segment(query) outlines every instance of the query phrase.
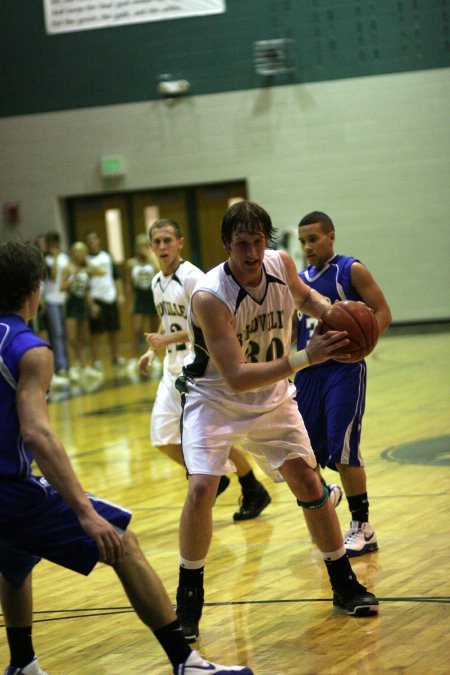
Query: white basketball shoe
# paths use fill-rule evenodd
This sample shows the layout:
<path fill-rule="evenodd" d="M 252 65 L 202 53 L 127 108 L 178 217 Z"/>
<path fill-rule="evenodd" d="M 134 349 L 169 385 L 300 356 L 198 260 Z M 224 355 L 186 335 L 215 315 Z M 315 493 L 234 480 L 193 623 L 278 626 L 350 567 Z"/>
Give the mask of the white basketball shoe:
<path fill-rule="evenodd" d="M 239 672 L 242 675 L 254 675 L 252 670 L 245 666 L 227 666 L 213 663 L 202 658 L 202 656 L 198 652 L 194 650 L 183 664 L 180 664 L 174 672 L 174 675 L 199 675 L 202 673 L 207 673 L 213 675 L 232 675 Z"/>
<path fill-rule="evenodd" d="M 376 534 L 372 526 L 367 522 L 351 521 L 350 528 L 344 535 L 344 544 L 348 557 L 354 557 L 378 550 L 378 547 Z"/>
<path fill-rule="evenodd" d="M 9 665 L 6 669 L 4 675 L 47 675 L 47 673 L 39 668 L 39 662 L 36 656 L 30 663 L 25 666 L 21 667 L 16 667 Z"/>
<path fill-rule="evenodd" d="M 326 484 L 329 494 L 329 498 L 333 506 L 337 508 L 341 501 L 343 495 L 343 491 L 339 485 L 333 484 Z"/>

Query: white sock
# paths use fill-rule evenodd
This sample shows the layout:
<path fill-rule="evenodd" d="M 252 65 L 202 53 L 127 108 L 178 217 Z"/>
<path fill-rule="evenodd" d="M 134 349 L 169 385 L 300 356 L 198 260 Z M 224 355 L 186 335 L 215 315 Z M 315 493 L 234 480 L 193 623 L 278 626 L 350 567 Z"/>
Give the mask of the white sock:
<path fill-rule="evenodd" d="M 329 552 L 325 552 L 321 551 L 322 558 L 326 561 L 333 561 L 337 560 L 342 557 L 346 554 L 346 550 L 343 544 L 342 547 L 335 551 Z"/>
<path fill-rule="evenodd" d="M 205 559 L 194 561 L 187 560 L 180 556 L 180 567 L 187 569 L 194 570 L 203 568 L 205 565 L 206 559 Z"/>

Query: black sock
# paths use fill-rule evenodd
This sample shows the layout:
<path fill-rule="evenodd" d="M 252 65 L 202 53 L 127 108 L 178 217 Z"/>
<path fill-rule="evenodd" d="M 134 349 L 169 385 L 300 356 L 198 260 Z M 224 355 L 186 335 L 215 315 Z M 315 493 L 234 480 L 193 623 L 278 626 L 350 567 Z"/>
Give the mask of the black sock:
<path fill-rule="evenodd" d="M 252 470 L 251 470 L 246 474 L 238 478 L 239 481 L 242 487 L 243 492 L 251 491 L 255 491 L 258 487 L 260 483 L 256 478 Z"/>
<path fill-rule="evenodd" d="M 180 565 L 179 572 L 179 586 L 194 589 L 203 589 L 204 567 L 197 569 L 187 569 L 181 566 Z"/>
<path fill-rule="evenodd" d="M 338 559 L 333 561 L 326 560 L 325 562 L 330 579 L 331 585 L 333 589 L 339 589 L 347 586 L 349 582 L 356 581 L 356 578 L 353 572 L 349 561 L 347 555 L 345 555 Z"/>
<path fill-rule="evenodd" d="M 352 518 L 353 521 L 368 522 L 369 518 L 369 504 L 367 492 L 363 493 L 364 494 L 348 497 L 347 498 Z"/>
<path fill-rule="evenodd" d="M 166 626 L 155 631 L 154 633 L 175 669 L 180 664 L 185 662 L 192 651 L 185 639 L 178 620 L 176 620 Z"/>
<path fill-rule="evenodd" d="M 6 630 L 10 653 L 10 664 L 18 668 L 28 665 L 33 659 L 35 655 L 32 640 L 32 629 L 31 625 L 26 627 L 7 627 Z"/>

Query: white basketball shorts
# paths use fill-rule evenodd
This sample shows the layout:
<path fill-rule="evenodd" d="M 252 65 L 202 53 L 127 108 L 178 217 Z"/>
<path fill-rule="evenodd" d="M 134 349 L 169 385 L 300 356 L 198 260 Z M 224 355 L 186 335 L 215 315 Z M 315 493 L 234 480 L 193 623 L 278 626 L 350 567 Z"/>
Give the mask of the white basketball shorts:
<path fill-rule="evenodd" d="M 283 478 L 278 470 L 286 460 L 301 457 L 314 469 L 316 460 L 301 416 L 295 400 L 289 398 L 279 406 L 266 412 L 227 408 L 226 400 L 221 403 L 207 399 L 192 388 L 186 397 L 182 421 L 182 441 L 184 460 L 189 474 L 223 475 L 234 468 L 228 461 L 228 456 L 231 445 L 240 445 L 252 454 L 260 468 L 275 482 L 281 482 Z"/>
<path fill-rule="evenodd" d="M 181 444 L 180 424 L 181 414 L 181 396 L 179 392 L 175 387 L 175 381 L 177 376 L 168 372 L 164 372 L 159 384 L 153 409 L 151 416 L 150 429 L 150 435 L 152 446 L 159 446 L 173 444 Z"/>

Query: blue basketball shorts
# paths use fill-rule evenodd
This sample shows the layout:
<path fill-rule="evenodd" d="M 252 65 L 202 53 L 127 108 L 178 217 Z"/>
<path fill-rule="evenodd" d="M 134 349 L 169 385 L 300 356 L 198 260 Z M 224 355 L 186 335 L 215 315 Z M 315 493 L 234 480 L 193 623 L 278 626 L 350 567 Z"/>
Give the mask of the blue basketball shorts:
<path fill-rule="evenodd" d="M 366 393 L 366 365 L 364 361 L 353 364 L 340 364 L 304 369 L 297 374 L 296 381 L 297 391 L 296 400 L 318 462 L 323 467 L 328 466 L 334 469 L 337 463 L 355 466 L 365 466 L 360 451 L 360 440 Z"/>
<path fill-rule="evenodd" d="M 20 480 L 0 479 L 0 572 L 13 587 L 20 588 L 26 578 L 36 564 L 42 558 L 87 576 L 99 560 L 98 550 L 95 541 L 84 532 L 77 517 L 60 495 L 49 484 L 44 478 L 35 476 Z M 98 513 L 108 521 L 121 533 L 125 531 L 131 519 L 131 512 L 119 506 L 88 493 L 93 506 Z"/>

